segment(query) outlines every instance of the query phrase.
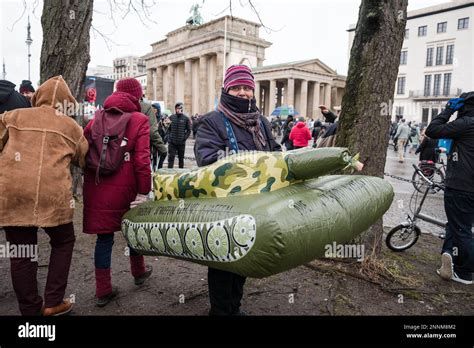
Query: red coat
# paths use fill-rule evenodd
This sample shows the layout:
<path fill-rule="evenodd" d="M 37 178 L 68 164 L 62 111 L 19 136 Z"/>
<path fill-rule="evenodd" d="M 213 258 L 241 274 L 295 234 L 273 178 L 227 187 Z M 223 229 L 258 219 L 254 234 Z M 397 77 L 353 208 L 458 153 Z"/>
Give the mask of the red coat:
<path fill-rule="evenodd" d="M 293 141 L 293 145 L 297 147 L 304 147 L 308 146 L 308 141 L 312 138 L 309 130 L 306 126 L 305 123 L 300 121 L 292 129 L 289 136 L 289 139 Z"/>
<path fill-rule="evenodd" d="M 150 157 L 149 136 L 150 130 L 148 117 L 139 112 L 140 106 L 136 98 L 127 93 L 121 92 L 115 92 L 105 100 L 104 108 L 116 107 L 125 112 L 134 112 L 128 124 L 125 135 L 128 139 L 127 151 L 130 155 L 130 159 L 123 162 L 122 166 L 114 175 L 101 177 L 99 185 L 95 185 L 95 170 L 85 169 L 84 180 L 84 198 L 83 229 L 84 233 L 96 234 L 120 231 L 122 217 L 130 208 L 130 204 L 135 198 L 137 193 L 148 194 L 151 189 L 151 178 Z M 93 122 L 92 120 L 84 130 L 84 135 L 88 135 Z"/>

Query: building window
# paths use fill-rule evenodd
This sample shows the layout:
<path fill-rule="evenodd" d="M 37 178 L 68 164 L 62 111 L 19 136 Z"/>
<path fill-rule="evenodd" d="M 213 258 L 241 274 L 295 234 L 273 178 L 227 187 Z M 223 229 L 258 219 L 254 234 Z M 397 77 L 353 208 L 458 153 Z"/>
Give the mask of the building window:
<path fill-rule="evenodd" d="M 432 120 L 439 114 L 439 110 L 438 108 L 434 108 L 432 109 L 431 110 L 431 120 Z"/>
<path fill-rule="evenodd" d="M 431 75 L 425 75 L 424 90 L 424 96 L 430 96 L 431 92 Z"/>
<path fill-rule="evenodd" d="M 465 17 L 467 18 L 462 18 L 458 20 L 458 30 L 465 29 L 467 29 L 469 26 L 469 17 Z"/>
<path fill-rule="evenodd" d="M 446 58 L 446 64 L 453 64 L 454 46 L 452 43 L 451 45 L 447 45 Z"/>
<path fill-rule="evenodd" d="M 423 108 L 422 111 L 422 123 L 423 125 L 427 125 L 428 124 L 429 112 L 430 109 L 428 108 Z"/>
<path fill-rule="evenodd" d="M 400 77 L 398 78 L 397 87 L 397 94 L 399 95 L 401 95 L 405 94 L 405 87 L 406 77 Z"/>
<path fill-rule="evenodd" d="M 440 95 L 441 85 L 441 74 L 435 74 L 434 77 L 434 83 L 433 92 L 433 96 L 438 96 Z"/>
<path fill-rule="evenodd" d="M 405 39 L 409 39 L 409 29 L 405 29 Z"/>
<path fill-rule="evenodd" d="M 400 65 L 406 65 L 407 63 L 407 51 L 402 51 L 401 54 L 400 61 Z"/>
<path fill-rule="evenodd" d="M 398 117 L 403 117 L 404 113 L 404 107 L 402 106 L 396 106 L 396 110 L 395 115 Z"/>
<path fill-rule="evenodd" d="M 432 66 L 433 64 L 433 53 L 434 49 L 433 47 L 429 47 L 428 49 L 427 47 L 427 55 L 426 62 L 426 66 Z"/>
<path fill-rule="evenodd" d="M 422 26 L 418 27 L 418 35 L 419 37 L 424 36 L 428 35 L 427 34 L 427 26 L 425 25 L 426 26 Z"/>
<path fill-rule="evenodd" d="M 451 82 L 451 78 L 452 74 L 450 73 L 445 73 L 444 76 L 443 93 L 444 96 L 449 96 L 450 94 Z"/>
<path fill-rule="evenodd" d="M 442 22 L 437 24 L 437 33 L 445 33 L 447 30 L 447 22 Z"/>
<path fill-rule="evenodd" d="M 440 46 L 436 48 L 436 65 L 442 65 L 443 63 L 443 59 L 444 47 L 442 46 Z"/>

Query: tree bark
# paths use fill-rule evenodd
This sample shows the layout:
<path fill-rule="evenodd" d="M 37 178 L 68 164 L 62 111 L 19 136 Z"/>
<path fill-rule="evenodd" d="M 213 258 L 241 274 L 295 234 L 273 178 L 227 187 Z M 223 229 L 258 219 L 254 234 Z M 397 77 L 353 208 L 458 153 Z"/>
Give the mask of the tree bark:
<path fill-rule="evenodd" d="M 404 40 L 408 0 L 362 0 L 350 58 L 349 69 L 337 134 L 336 146 L 347 147 L 353 154 L 360 153 L 360 160 L 365 164 L 362 174 L 376 176 L 383 178 L 388 142 L 391 109 L 399 65 L 401 48 Z M 371 227 L 368 243 L 379 251 L 382 244 L 382 218 Z"/>
<path fill-rule="evenodd" d="M 40 77 L 41 83 L 54 76 L 61 74 L 67 83 L 72 93 L 78 102 L 83 101 L 85 79 L 87 67 L 90 60 L 90 31 L 92 22 L 93 6 L 93 0 L 44 0 L 42 15 L 41 20 L 43 32 L 43 39 L 40 64 Z"/>

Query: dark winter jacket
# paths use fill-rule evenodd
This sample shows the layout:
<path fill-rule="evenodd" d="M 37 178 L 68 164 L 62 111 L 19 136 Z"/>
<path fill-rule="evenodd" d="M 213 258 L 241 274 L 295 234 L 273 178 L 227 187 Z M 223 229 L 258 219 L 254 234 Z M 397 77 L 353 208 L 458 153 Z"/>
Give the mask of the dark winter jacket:
<path fill-rule="evenodd" d="M 334 147 L 336 142 L 337 131 L 338 125 L 338 121 L 336 121 L 328 127 L 324 134 L 318 138 L 317 143 L 317 148 L 326 147 Z"/>
<path fill-rule="evenodd" d="M 466 99 L 465 105 L 458 113 L 457 119 L 451 122 L 448 122 L 454 111 L 448 108 L 439 114 L 429 125 L 425 132 L 430 138 L 439 139 L 453 139 L 453 143 L 451 153 L 448 157 L 448 161 L 445 181 L 446 187 L 463 191 L 474 192 L 474 93 L 466 93 L 460 96 Z"/>
<path fill-rule="evenodd" d="M 428 160 L 430 161 L 437 162 L 438 154 L 437 156 L 436 150 L 438 146 L 438 140 L 429 138 L 430 137 L 425 137 L 424 139 L 418 148 L 415 153 L 416 154 L 420 153 L 419 160 L 422 161 Z"/>
<path fill-rule="evenodd" d="M 197 132 L 194 150 L 196 159 L 198 166 L 204 166 L 215 162 L 231 150 L 231 146 L 222 114 L 216 111 L 213 111 L 201 117 L 200 125 Z M 253 151 L 257 150 L 251 133 L 243 128 L 231 123 L 232 128 L 236 139 L 239 150 Z M 264 128 L 264 134 L 266 143 L 264 151 L 281 151 L 281 146 L 274 141 L 271 130 L 271 125 L 265 117 L 259 116 Z M 235 111 L 244 113 L 248 112 L 249 104 L 248 100 L 236 97 L 231 98 L 233 105 L 225 105 Z M 250 111 L 253 112 L 259 111 L 254 98 L 250 105 Z"/>
<path fill-rule="evenodd" d="M 157 151 L 159 155 L 167 153 L 167 149 L 163 140 L 158 130 L 158 123 L 155 115 L 153 109 L 152 105 L 144 101 L 140 101 L 141 113 L 145 115 L 149 118 L 150 128 L 150 147 L 152 152 Z"/>
<path fill-rule="evenodd" d="M 31 107 L 31 105 L 27 98 L 26 98 L 16 91 L 15 90 L 15 84 L 9 81 L 5 80 L 0 80 L 0 115 L 6 111 L 14 110 L 14 109 Z"/>
<path fill-rule="evenodd" d="M 294 149 L 294 147 L 293 143 L 289 138 L 290 132 L 291 134 L 292 127 L 290 127 L 289 123 L 294 121 L 287 122 L 289 121 L 287 120 L 284 125 L 283 128 L 283 136 L 281 142 L 282 145 L 285 145 L 285 147 L 287 151 Z"/>
<path fill-rule="evenodd" d="M 185 143 L 191 133 L 191 126 L 189 117 L 183 114 L 174 114 L 170 116 L 171 123 L 169 127 L 169 134 L 168 143 L 175 145 L 181 145 Z"/>
<path fill-rule="evenodd" d="M 319 120 L 315 122 L 314 127 L 312 131 L 312 136 L 315 142 L 321 132 L 322 128 L 322 124 Z"/>

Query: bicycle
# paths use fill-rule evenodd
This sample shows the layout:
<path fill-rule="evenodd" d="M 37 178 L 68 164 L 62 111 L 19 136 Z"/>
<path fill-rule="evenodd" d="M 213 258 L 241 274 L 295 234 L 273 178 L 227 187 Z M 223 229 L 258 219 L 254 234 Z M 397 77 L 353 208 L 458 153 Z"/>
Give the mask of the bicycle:
<path fill-rule="evenodd" d="M 436 183 L 440 185 L 444 185 L 446 166 L 443 160 L 440 155 L 441 151 L 437 150 L 438 160 L 439 161 L 435 162 L 430 160 L 420 162 L 419 167 L 420 171 L 422 171 L 425 177 L 431 181 Z M 412 177 L 412 183 L 414 187 L 418 192 L 423 193 L 427 184 L 419 175 L 416 169 Z M 434 194 L 440 191 L 439 187 L 434 187 L 428 192 Z"/>
<path fill-rule="evenodd" d="M 413 164 L 415 171 L 424 182 L 425 189 L 419 205 L 414 212 L 412 209 L 412 202 L 415 197 L 415 206 L 416 208 L 419 191 L 414 190 L 409 203 L 410 210 L 413 214 L 413 217 L 408 214 L 406 215 L 407 221 L 400 224 L 389 231 L 385 240 L 387 247 L 393 251 L 397 252 L 406 250 L 413 246 L 417 241 L 421 233 L 420 229 L 416 224 L 418 219 L 431 223 L 443 228 L 446 228 L 447 221 L 443 221 L 431 216 L 421 213 L 422 208 L 429 191 L 435 189 L 444 191 L 444 184 L 430 180 L 419 167 Z"/>

